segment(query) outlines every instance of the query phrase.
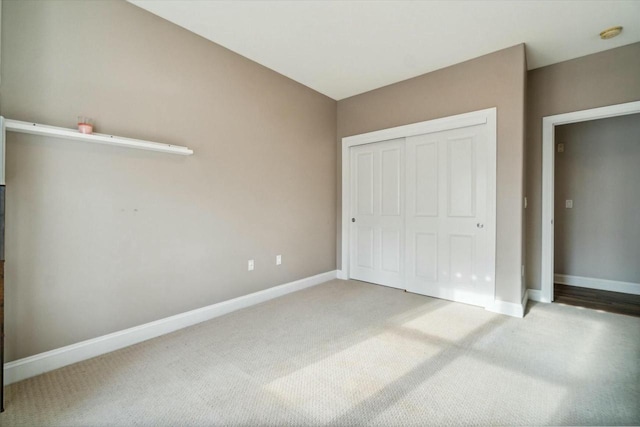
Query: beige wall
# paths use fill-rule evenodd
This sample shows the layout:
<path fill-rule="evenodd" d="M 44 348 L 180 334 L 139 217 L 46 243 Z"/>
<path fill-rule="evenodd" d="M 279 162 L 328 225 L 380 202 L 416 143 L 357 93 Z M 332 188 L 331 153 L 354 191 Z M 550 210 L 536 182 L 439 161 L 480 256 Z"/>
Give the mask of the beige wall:
<path fill-rule="evenodd" d="M 475 59 L 398 83 L 346 99 L 338 102 L 338 146 L 342 137 L 493 107 L 498 108 L 497 217 L 498 226 L 497 237 L 496 299 L 519 303 L 521 298 L 522 233 L 523 229 L 522 218 L 524 106 L 526 67 L 524 45 L 519 45 Z M 340 200 L 338 200 L 338 233 L 340 233 Z M 338 264 L 342 256 L 338 248 Z M 338 172 L 341 167 L 340 157 L 338 159 Z"/>
<path fill-rule="evenodd" d="M 555 192 L 554 239 L 555 273 L 593 278 L 640 283 L 640 230 L 639 223 L 640 201 L 640 114 L 623 116 L 564 125 L 556 127 L 555 142 L 564 144 L 564 151 L 555 154 Z M 569 199 L 573 201 L 573 208 L 567 209 L 564 202 Z"/>
<path fill-rule="evenodd" d="M 542 118 L 546 116 L 640 100 L 640 43 L 633 44 L 545 67 L 528 72 L 527 95 L 526 186 L 529 205 L 526 213 L 527 217 L 526 225 L 527 245 L 526 255 L 527 275 L 526 279 L 528 287 L 540 290 L 541 246 L 541 200 L 542 142 L 541 138 Z"/>
<path fill-rule="evenodd" d="M 270 287 L 335 269 L 336 102 L 280 75 L 125 2 L 41 2 L 13 1 L 2 4 L 2 115 L 9 118 L 73 128 L 78 113 L 95 117 L 98 132 L 189 146 L 196 154 L 188 157 L 9 133 L 7 148 L 6 289 L 7 361 L 13 360 Z M 247 259 L 256 260 L 256 271 L 247 272 Z M 283 266 L 275 267 L 275 255 L 283 254 Z"/>

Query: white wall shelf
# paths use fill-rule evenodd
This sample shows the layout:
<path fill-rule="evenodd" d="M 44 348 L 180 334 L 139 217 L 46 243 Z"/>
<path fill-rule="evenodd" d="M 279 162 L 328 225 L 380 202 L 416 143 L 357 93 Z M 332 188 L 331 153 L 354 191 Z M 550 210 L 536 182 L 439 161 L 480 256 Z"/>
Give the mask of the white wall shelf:
<path fill-rule="evenodd" d="M 84 134 L 74 129 L 70 129 L 8 119 L 4 119 L 4 130 L 24 133 L 62 138 L 117 146 L 131 148 L 155 151 L 173 154 L 184 155 L 192 155 L 193 151 L 187 147 L 147 141 L 96 133 L 88 134 Z"/>

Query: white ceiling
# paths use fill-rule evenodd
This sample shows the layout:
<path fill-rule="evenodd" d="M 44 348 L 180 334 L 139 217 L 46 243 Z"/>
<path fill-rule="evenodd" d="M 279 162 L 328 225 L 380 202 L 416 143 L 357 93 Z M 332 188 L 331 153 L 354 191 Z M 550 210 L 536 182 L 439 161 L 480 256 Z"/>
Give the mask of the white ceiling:
<path fill-rule="evenodd" d="M 358 94 L 524 42 L 527 46 L 528 65 L 531 69 L 640 41 L 640 1 L 563 1 L 238 1 L 128 0 L 136 5 L 337 100 Z M 616 25 L 624 25 L 624 31 L 616 38 L 604 41 L 597 36 L 601 30 Z"/>

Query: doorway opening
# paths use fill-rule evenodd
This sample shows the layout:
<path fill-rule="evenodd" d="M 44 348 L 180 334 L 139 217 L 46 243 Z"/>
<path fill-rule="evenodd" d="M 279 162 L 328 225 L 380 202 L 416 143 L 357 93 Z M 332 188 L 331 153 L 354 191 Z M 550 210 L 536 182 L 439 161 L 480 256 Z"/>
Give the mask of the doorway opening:
<path fill-rule="evenodd" d="M 625 314 L 640 315 L 640 228 L 637 223 L 640 204 L 640 113 L 632 114 L 555 126 L 555 202 L 554 217 L 555 221 L 554 256 L 554 301 L 572 305 L 583 306 Z"/>
<path fill-rule="evenodd" d="M 631 130 L 640 119 L 640 102 L 628 103 L 552 116 L 543 118 L 543 197 L 542 268 L 541 299 L 545 302 L 552 302 L 557 294 L 558 300 L 581 302 L 586 306 L 589 298 L 609 298 L 608 306 L 619 306 L 624 296 L 598 293 L 605 292 L 640 294 L 640 268 L 629 256 L 637 258 L 640 246 L 630 236 L 638 228 L 633 217 L 638 212 L 630 205 L 640 202 L 640 192 L 637 181 L 628 177 L 636 173 L 637 166 L 624 167 L 639 148 L 638 133 Z M 631 135 L 615 137 L 615 128 L 624 128 Z M 621 239 L 626 236 L 631 238 L 621 245 Z M 615 150 L 626 151 L 626 155 Z"/>

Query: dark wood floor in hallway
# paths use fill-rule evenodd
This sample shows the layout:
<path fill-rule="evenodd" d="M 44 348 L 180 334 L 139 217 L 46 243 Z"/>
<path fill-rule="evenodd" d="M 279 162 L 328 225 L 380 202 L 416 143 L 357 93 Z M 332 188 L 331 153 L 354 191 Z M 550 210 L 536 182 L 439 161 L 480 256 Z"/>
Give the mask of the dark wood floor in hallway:
<path fill-rule="evenodd" d="M 554 284 L 554 302 L 577 306 L 638 317 L 640 317 L 640 296 L 636 295 L 614 292 L 591 289 L 565 285 Z"/>

